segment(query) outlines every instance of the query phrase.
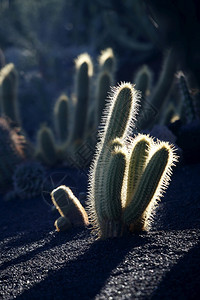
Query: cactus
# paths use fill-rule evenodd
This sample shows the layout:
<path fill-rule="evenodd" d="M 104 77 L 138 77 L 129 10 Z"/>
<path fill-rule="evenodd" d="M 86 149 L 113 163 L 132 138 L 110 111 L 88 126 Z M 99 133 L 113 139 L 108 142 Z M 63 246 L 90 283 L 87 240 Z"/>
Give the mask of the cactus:
<path fill-rule="evenodd" d="M 37 152 L 36 153 L 36 157 L 37 157 L 43 160 L 46 164 L 50 165 L 54 165 L 57 161 L 58 158 L 56 145 L 54 137 L 52 130 L 45 125 L 43 125 L 40 129 L 37 136 L 38 146 Z"/>
<path fill-rule="evenodd" d="M 5 66 L 0 72 L 0 102 L 1 110 L 3 115 L 6 116 L 16 123 L 19 123 L 19 118 L 17 104 L 17 88 L 18 82 L 17 73 L 13 64 L 11 63 Z"/>
<path fill-rule="evenodd" d="M 102 113 L 105 107 L 106 99 L 108 95 L 108 91 L 110 90 L 110 86 L 112 85 L 113 81 L 111 74 L 106 71 L 102 71 L 98 76 L 97 81 L 96 103 L 95 109 L 96 108 L 95 112 L 96 122 L 96 128 L 98 128 L 101 119 Z"/>
<path fill-rule="evenodd" d="M 171 168 L 177 160 L 174 148 L 167 143 L 159 141 L 155 142 L 149 136 L 140 134 L 130 141 L 129 134 L 131 133 L 138 108 L 138 94 L 132 85 L 128 83 L 123 83 L 115 89 L 102 119 L 101 130 L 99 134 L 100 140 L 97 146 L 96 154 L 90 170 L 89 181 L 89 190 L 88 209 L 89 217 L 94 229 L 101 238 L 106 238 L 120 236 L 128 230 L 134 232 L 140 231 L 148 229 L 153 213 L 156 204 L 163 193 L 169 182 L 171 172 Z"/>
<path fill-rule="evenodd" d="M 68 105 L 69 100 L 67 96 L 64 94 L 62 94 L 57 100 L 55 104 L 54 111 L 55 126 L 56 130 L 59 140 L 61 143 L 66 142 L 69 133 L 68 130 L 69 130 L 68 125 L 69 119 L 68 121 L 69 115 L 69 103 Z"/>
<path fill-rule="evenodd" d="M 88 218 L 87 214 L 85 210 L 79 201 L 74 195 L 72 191 L 67 187 L 63 185 L 62 185 L 52 191 L 51 194 L 53 204 L 55 205 L 61 216 L 55 223 L 55 228 L 56 226 L 57 231 L 64 231 L 71 227 L 72 226 L 87 226 L 88 224 Z"/>
<path fill-rule="evenodd" d="M 99 66 L 100 70 L 103 70 L 109 72 L 111 74 L 113 74 L 115 72 L 116 64 L 116 60 L 112 49 L 110 48 L 106 48 L 108 49 L 103 50 L 100 55 L 99 58 Z"/>
<path fill-rule="evenodd" d="M 135 75 L 134 79 L 135 87 L 137 90 L 141 91 L 141 94 L 144 98 L 149 95 L 152 83 L 152 73 L 148 66 L 147 65 L 143 65 L 137 72 Z"/>
<path fill-rule="evenodd" d="M 35 197 L 41 194 L 42 190 L 42 185 L 44 181 L 45 171 L 43 167 L 40 163 L 32 161 L 18 165 L 15 170 L 13 177 L 13 181 L 14 191 L 16 195 L 23 199 L 27 198 L 28 199 Z"/>

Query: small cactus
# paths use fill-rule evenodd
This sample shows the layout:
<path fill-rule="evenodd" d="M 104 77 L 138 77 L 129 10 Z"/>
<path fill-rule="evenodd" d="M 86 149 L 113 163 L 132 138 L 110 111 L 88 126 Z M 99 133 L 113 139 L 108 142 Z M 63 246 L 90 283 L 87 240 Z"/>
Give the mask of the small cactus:
<path fill-rule="evenodd" d="M 55 223 L 55 228 L 56 226 L 57 231 L 64 231 L 71 227 L 72 226 L 87 226 L 88 224 L 88 218 L 87 214 L 85 210 L 79 201 L 74 195 L 71 190 L 67 187 L 63 185 L 64 186 L 60 186 L 52 191 L 51 195 L 53 203 L 59 212 L 61 216 Z"/>
<path fill-rule="evenodd" d="M 128 230 L 134 232 L 147 230 L 156 204 L 159 199 L 162 195 L 164 190 L 168 185 L 171 172 L 171 168 L 177 160 L 173 147 L 167 143 L 159 141 L 155 142 L 149 136 L 140 134 L 130 141 L 129 135 L 133 126 L 138 107 L 138 94 L 132 85 L 128 83 L 123 83 L 115 89 L 102 121 L 100 135 L 100 141 L 97 147 L 96 155 L 90 170 L 89 181 L 89 191 L 88 208 L 89 218 L 94 228 L 98 233 L 101 238 L 106 238 L 120 236 Z"/>

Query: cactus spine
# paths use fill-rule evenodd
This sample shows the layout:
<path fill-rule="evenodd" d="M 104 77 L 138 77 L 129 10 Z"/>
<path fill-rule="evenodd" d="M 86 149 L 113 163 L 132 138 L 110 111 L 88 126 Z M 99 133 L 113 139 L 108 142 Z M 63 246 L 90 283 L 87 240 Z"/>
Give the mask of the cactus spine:
<path fill-rule="evenodd" d="M 87 214 L 85 210 L 79 201 L 74 195 L 71 190 L 67 187 L 63 185 L 64 186 L 60 186 L 52 191 L 51 195 L 53 204 L 54 204 L 61 215 L 61 216 L 57 221 L 56 219 L 55 226 L 57 230 L 58 231 L 64 231 L 71 227 L 72 226 L 87 226 L 88 224 L 88 218 Z"/>
<path fill-rule="evenodd" d="M 102 129 L 100 132 L 100 141 L 97 147 L 97 151 L 90 171 L 89 182 L 89 194 L 88 205 L 89 216 L 94 228 L 102 239 L 121 235 L 127 230 L 137 232 L 135 231 L 148 229 L 149 221 L 156 203 L 163 193 L 168 184 L 171 172 L 171 168 L 177 159 L 173 147 L 163 142 L 155 142 L 148 136 L 139 134 L 130 142 L 127 140 L 133 126 L 138 107 L 138 94 L 132 85 L 128 83 L 123 83 L 115 89 L 108 105 L 101 125 Z"/>
<path fill-rule="evenodd" d="M 13 64 L 11 63 L 5 66 L 0 72 L 0 102 L 2 114 L 8 117 L 13 121 L 17 123 L 19 123 L 18 109 L 17 106 L 17 88 L 18 82 L 17 73 Z"/>

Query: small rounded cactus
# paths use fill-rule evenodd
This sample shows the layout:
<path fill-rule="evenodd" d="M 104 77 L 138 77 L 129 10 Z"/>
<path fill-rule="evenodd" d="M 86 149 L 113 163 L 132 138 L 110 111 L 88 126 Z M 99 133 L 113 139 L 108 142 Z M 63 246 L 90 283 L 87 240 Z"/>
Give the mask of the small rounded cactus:
<path fill-rule="evenodd" d="M 55 221 L 55 226 L 57 231 L 64 231 L 68 229 L 73 226 L 87 226 L 88 224 L 88 218 L 87 214 L 85 210 L 79 201 L 74 195 L 70 188 L 63 185 L 62 185 L 52 191 L 51 195 L 53 203 L 61 215 L 62 216 Z"/>
<path fill-rule="evenodd" d="M 14 190 L 17 195 L 22 199 L 26 199 L 25 198 L 29 199 L 37 196 L 41 194 L 42 190 L 42 185 L 44 181 L 45 172 L 44 168 L 40 163 L 32 161 L 33 162 L 28 162 L 18 165 L 14 172 L 13 179 Z"/>

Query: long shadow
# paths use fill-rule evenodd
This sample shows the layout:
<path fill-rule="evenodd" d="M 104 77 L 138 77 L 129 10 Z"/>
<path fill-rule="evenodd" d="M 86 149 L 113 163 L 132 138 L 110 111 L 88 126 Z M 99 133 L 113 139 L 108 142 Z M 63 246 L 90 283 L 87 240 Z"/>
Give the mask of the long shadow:
<path fill-rule="evenodd" d="M 51 236 L 46 233 L 44 234 L 38 239 L 38 235 L 37 234 L 37 239 L 31 239 L 30 241 L 30 236 L 28 237 L 29 243 L 28 245 L 26 235 L 23 235 L 23 239 L 20 239 L 20 241 L 16 242 L 15 246 L 24 246 L 27 248 L 27 252 L 23 254 L 17 253 L 15 254 L 19 256 L 15 258 L 5 262 L 0 266 L 0 270 L 3 270 L 11 266 L 27 261 L 31 259 L 36 255 L 44 251 L 51 249 L 55 246 L 58 246 L 66 243 L 75 239 L 76 239 L 77 233 L 82 231 L 80 229 L 76 229 L 66 234 L 60 234 L 56 233 L 52 236 Z M 34 243 L 38 243 L 38 247 L 37 248 L 33 250 L 29 250 L 29 247 Z M 16 252 L 20 251 L 18 250 L 16 248 Z M 39 244 L 43 244 L 42 246 Z M 47 241 L 44 240 L 47 239 Z"/>
<path fill-rule="evenodd" d="M 36 283 L 32 288 L 26 291 L 17 298 L 20 299 L 82 299 L 93 299 L 98 294 L 113 270 L 118 266 L 128 252 L 135 247 L 143 245 L 147 243 L 148 237 L 144 236 L 136 236 L 128 238 L 115 239 L 104 241 L 95 241 L 86 252 L 75 259 L 67 263 L 62 269 L 57 270 L 52 270 L 48 272 L 48 277 L 40 283 Z"/>
<path fill-rule="evenodd" d="M 166 275 L 155 291 L 151 299 L 153 300 L 160 299 L 191 299 L 200 299 L 200 241 L 196 246 L 191 249 L 186 255 L 179 260 L 179 261 Z"/>

